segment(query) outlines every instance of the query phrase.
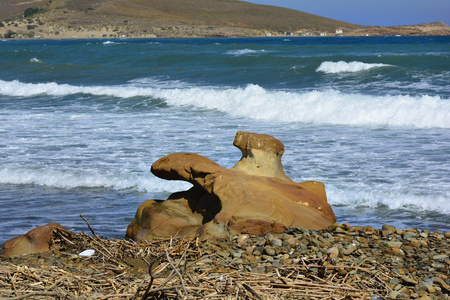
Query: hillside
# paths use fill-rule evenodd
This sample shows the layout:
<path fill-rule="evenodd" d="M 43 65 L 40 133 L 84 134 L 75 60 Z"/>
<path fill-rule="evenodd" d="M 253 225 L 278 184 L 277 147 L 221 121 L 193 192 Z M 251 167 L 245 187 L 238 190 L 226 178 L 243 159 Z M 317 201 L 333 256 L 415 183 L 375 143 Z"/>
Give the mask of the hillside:
<path fill-rule="evenodd" d="M 295 35 L 320 35 L 335 36 L 337 28 L 343 29 L 342 35 L 450 35 L 450 29 L 446 24 L 440 23 L 390 27 L 374 27 L 362 26 L 322 17 L 295 10 L 265 5 L 259 5 L 237 0 L 6 0 L 0 2 L 0 38 L 38 38 L 135 37 L 215 37 L 283 35 L 287 33 Z M 27 10 L 27 18 L 23 16 Z"/>
<path fill-rule="evenodd" d="M 33 7 L 40 7 L 40 11 L 32 16 L 33 19 L 39 19 L 41 25 L 35 25 L 34 34 L 44 34 L 43 29 L 39 33 L 39 27 L 52 27 L 56 31 L 72 30 L 78 28 L 97 30 L 108 27 L 115 27 L 116 32 L 122 31 L 140 35 L 146 34 L 161 35 L 189 35 L 189 31 L 194 31 L 198 29 L 208 29 L 212 32 L 221 30 L 236 35 L 241 31 L 243 35 L 261 35 L 265 33 L 278 34 L 286 32 L 297 32 L 301 30 L 334 32 L 337 27 L 353 29 L 360 28 L 361 26 L 334 20 L 290 9 L 264 5 L 258 5 L 236 0 L 117 0 L 48 0 L 42 1 L 10 0 L 0 2 L 0 18 L 5 24 L 14 21 L 20 28 L 20 21 L 26 8 Z M 29 24 L 31 21 L 21 21 Z"/>

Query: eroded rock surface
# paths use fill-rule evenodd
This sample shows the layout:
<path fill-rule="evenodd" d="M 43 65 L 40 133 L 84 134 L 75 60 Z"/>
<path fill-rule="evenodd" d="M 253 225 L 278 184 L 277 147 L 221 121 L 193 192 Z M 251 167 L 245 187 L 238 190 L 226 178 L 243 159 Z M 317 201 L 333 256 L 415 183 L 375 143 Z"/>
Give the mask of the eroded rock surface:
<path fill-rule="evenodd" d="M 28 232 L 24 236 L 15 237 L 9 240 L 4 243 L 1 250 L 0 255 L 7 256 L 12 256 L 26 254 L 49 251 L 52 243 L 54 229 L 57 228 L 67 231 L 60 225 L 56 223 L 50 223 L 45 225 L 38 227 Z"/>
<path fill-rule="evenodd" d="M 172 194 L 166 201 L 148 200 L 138 208 L 135 218 L 129 226 L 127 232 L 127 237 L 134 239 L 151 239 L 176 235 L 183 236 L 192 236 L 199 234 L 222 238 L 238 233 L 264 234 L 268 232 L 280 233 L 287 227 L 299 227 L 316 230 L 326 228 L 337 220 L 327 200 L 324 185 L 316 181 L 296 183 L 286 176 L 280 159 L 284 152 L 284 145 L 278 140 L 268 135 L 243 132 L 237 132 L 234 143 L 242 151 L 242 158 L 233 168 L 227 169 L 200 155 L 189 153 L 176 153 L 165 156 L 154 163 L 151 170 L 154 175 L 167 180 L 183 180 L 192 183 L 193 187 L 187 191 Z"/>

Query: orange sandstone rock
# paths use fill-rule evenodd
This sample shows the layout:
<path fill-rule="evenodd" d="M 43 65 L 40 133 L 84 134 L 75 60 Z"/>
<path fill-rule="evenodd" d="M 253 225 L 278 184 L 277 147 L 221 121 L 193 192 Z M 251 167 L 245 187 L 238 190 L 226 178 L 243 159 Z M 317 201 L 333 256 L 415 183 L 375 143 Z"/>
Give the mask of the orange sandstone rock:
<path fill-rule="evenodd" d="M 287 227 L 299 227 L 318 230 L 326 228 L 337 220 L 327 200 L 324 185 L 315 181 L 296 183 L 284 174 L 281 159 L 285 146 L 278 140 L 270 136 L 245 132 L 237 132 L 234 143 L 242 152 L 242 159 L 231 169 L 224 168 L 205 157 L 195 154 L 174 153 L 161 158 L 153 164 L 151 170 L 154 175 L 167 180 L 185 180 L 194 185 L 190 190 L 173 194 L 165 201 L 149 200 L 140 206 L 132 223 L 128 226 L 127 237 L 134 239 L 148 239 L 173 236 L 192 236 L 200 234 L 221 238 L 237 233 L 264 234 L 268 232 L 282 232 Z"/>
<path fill-rule="evenodd" d="M 26 254 L 49 251 L 53 237 L 53 232 L 56 227 L 65 230 L 62 226 L 56 223 L 49 223 L 49 224 L 35 228 L 22 236 L 13 238 L 9 240 L 4 243 L 1 250 L 0 255 L 7 256 L 12 256 Z"/>

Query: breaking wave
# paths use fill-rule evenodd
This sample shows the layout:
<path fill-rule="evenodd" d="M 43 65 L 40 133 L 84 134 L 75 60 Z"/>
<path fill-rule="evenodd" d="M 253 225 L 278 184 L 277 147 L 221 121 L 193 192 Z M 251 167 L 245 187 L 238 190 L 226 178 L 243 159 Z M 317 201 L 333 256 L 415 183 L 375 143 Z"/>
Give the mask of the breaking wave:
<path fill-rule="evenodd" d="M 43 168 L 9 167 L 0 169 L 0 184 L 34 185 L 65 189 L 80 188 L 107 188 L 117 190 L 133 189 L 142 192 L 148 191 L 157 192 L 169 192 L 175 190 L 186 190 L 192 185 L 188 183 L 180 181 L 173 182 L 167 181 L 151 176 L 146 173 L 138 174 L 102 174 L 97 170 L 89 169 L 79 170 L 75 169 L 65 170 L 61 170 L 50 168 Z"/>
<path fill-rule="evenodd" d="M 334 62 L 330 61 L 326 61 L 321 63 L 321 65 L 315 71 L 330 74 L 349 72 L 357 72 L 364 71 L 375 68 L 386 67 L 392 66 L 393 65 L 378 63 L 365 63 L 357 61 L 348 62 L 342 61 Z"/>
<path fill-rule="evenodd" d="M 225 53 L 225 54 L 230 55 L 238 56 L 245 55 L 256 54 L 260 53 L 264 53 L 267 52 L 263 49 L 261 50 L 243 49 L 239 49 L 237 50 L 230 50 L 226 52 Z"/>
<path fill-rule="evenodd" d="M 172 88 L 165 85 L 161 88 L 137 86 L 132 82 L 126 85 L 106 86 L 75 86 L 66 84 L 48 83 L 23 83 L 19 81 L 0 81 L 0 95 L 19 97 L 32 97 L 41 95 L 60 96 L 75 94 L 89 94 L 95 96 L 108 96 L 122 98 L 141 97 L 155 99 L 161 99 L 171 106 L 176 107 L 180 106 L 216 110 L 226 113 L 234 117 L 241 117 L 265 121 L 311 123 L 320 124 L 343 125 L 396 126 L 401 126 L 421 128 L 450 128 L 450 100 L 438 96 L 420 95 L 391 95 L 379 96 L 356 93 L 343 93 L 333 89 L 309 91 L 293 91 L 267 90 L 257 85 L 249 85 L 244 87 L 232 88 L 202 87 L 187 87 Z"/>

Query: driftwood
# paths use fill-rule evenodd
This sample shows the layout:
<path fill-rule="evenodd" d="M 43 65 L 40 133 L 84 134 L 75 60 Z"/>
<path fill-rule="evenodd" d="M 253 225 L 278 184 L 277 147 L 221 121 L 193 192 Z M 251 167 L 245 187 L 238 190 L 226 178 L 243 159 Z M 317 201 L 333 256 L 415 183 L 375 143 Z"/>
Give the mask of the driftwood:
<path fill-rule="evenodd" d="M 145 242 L 99 238 L 89 226 L 95 238 L 83 232 L 72 236 L 60 229 L 55 229 L 52 252 L 0 260 L 0 299 L 179 299 L 372 299 L 379 296 L 384 298 L 391 291 L 386 281 L 396 275 L 382 267 L 367 268 L 351 265 L 333 265 L 331 260 L 327 257 L 316 259 L 301 258 L 298 262 L 270 268 L 262 273 L 253 273 L 236 264 L 224 265 L 222 256 L 201 247 L 207 242 L 196 238 L 188 240 L 176 238 Z M 95 255 L 88 257 L 79 257 L 78 253 L 86 249 L 95 249 Z M 347 276 L 337 276 L 340 269 L 345 269 Z"/>

